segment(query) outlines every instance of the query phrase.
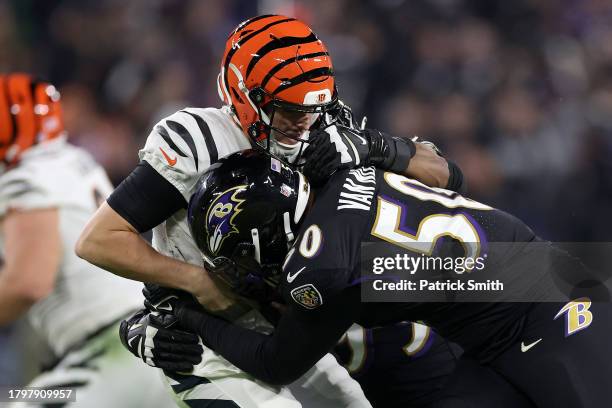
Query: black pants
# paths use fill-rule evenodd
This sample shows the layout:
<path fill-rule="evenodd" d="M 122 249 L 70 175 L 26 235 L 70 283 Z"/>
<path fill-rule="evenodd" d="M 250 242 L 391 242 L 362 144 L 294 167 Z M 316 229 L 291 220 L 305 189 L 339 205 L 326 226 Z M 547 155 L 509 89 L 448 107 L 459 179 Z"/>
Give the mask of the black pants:
<path fill-rule="evenodd" d="M 463 357 L 458 362 L 455 371 L 448 381 L 440 399 L 428 408 L 536 408 L 529 399 L 515 387 L 491 368 L 481 365 L 477 361 Z"/>
<path fill-rule="evenodd" d="M 541 303 L 530 310 L 520 343 L 513 345 L 491 363 L 491 368 L 524 394 L 539 408 L 595 408 L 612 406 L 612 303 L 573 304 Z"/>

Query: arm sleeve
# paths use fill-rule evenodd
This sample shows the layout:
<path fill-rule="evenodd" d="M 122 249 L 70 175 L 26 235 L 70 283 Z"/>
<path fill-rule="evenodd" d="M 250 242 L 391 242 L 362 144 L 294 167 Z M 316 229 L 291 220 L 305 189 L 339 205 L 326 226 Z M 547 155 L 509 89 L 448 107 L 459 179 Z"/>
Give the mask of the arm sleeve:
<path fill-rule="evenodd" d="M 135 228 L 141 233 L 147 231 L 161 223 L 177 211 L 187 207 L 187 202 L 177 188 L 160 174 L 146 161 L 141 161 L 131 174 L 119 185 L 107 200 L 109 205 Z"/>
<path fill-rule="evenodd" d="M 353 322 L 360 307 L 354 303 L 359 301 L 359 289 L 352 288 L 325 307 L 313 312 L 305 312 L 292 308 L 283 316 L 272 335 L 266 335 L 234 325 L 218 318 L 208 315 L 203 318 L 201 313 L 192 309 L 179 312 L 182 323 L 197 331 L 204 343 L 239 368 L 260 380 L 270 384 L 283 385 L 293 382 L 305 373 L 330 351 Z"/>

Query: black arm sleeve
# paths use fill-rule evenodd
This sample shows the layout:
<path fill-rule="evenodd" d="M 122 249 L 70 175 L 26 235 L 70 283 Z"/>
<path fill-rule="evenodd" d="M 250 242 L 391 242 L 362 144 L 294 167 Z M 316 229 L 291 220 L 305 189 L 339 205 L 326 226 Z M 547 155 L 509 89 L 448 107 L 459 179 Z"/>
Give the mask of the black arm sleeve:
<path fill-rule="evenodd" d="M 176 311 L 183 326 L 196 331 L 202 338 L 204 343 L 239 368 L 260 380 L 270 384 L 283 385 L 293 382 L 305 373 L 320 359 L 331 350 L 354 321 L 359 308 L 359 289 L 351 288 L 331 302 L 327 308 L 304 312 L 291 308 L 281 319 L 273 334 L 266 335 L 234 325 L 225 321 L 209 315 L 203 315 L 199 311 L 183 307 Z"/>
<path fill-rule="evenodd" d="M 179 210 L 187 208 L 187 202 L 179 191 L 168 181 L 156 171 L 146 161 L 142 161 L 114 191 L 107 200 L 108 205 L 119 214 L 141 233 L 149 230 L 158 225 Z"/>

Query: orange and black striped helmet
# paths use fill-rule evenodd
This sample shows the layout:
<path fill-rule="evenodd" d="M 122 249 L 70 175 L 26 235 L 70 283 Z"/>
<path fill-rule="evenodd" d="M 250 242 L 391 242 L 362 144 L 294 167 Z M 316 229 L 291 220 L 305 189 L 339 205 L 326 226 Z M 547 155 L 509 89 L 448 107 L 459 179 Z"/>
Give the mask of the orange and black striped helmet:
<path fill-rule="evenodd" d="M 337 95 L 331 59 L 324 44 L 306 24 L 294 18 L 278 15 L 262 15 L 250 19 L 242 23 L 232 32 L 227 41 L 218 81 L 219 94 L 224 103 L 230 105 L 237 116 L 243 131 L 258 142 L 262 142 L 269 136 L 275 108 L 280 108 L 284 110 L 323 114 L 334 108 L 337 102 Z"/>
<path fill-rule="evenodd" d="M 7 166 L 15 165 L 24 151 L 37 144 L 57 137 L 65 133 L 64 128 L 59 93 L 53 85 L 34 79 L 31 75 L 20 73 L 0 75 L 0 162 Z"/>

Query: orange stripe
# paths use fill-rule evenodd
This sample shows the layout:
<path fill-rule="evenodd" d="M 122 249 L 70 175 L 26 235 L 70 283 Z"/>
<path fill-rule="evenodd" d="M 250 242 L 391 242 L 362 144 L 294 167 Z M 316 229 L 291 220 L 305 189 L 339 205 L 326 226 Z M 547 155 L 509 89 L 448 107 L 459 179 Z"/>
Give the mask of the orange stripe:
<path fill-rule="evenodd" d="M 3 153 L 11 142 L 13 137 L 13 123 L 10 112 L 10 106 L 7 93 L 6 76 L 0 76 L 0 160 L 4 159 Z"/>

